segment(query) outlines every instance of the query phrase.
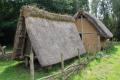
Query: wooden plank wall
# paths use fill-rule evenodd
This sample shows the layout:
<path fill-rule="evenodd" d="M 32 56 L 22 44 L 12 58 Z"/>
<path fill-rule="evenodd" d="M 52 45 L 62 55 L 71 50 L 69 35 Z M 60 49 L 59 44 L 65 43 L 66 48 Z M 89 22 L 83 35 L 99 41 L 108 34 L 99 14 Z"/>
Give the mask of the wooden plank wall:
<path fill-rule="evenodd" d="M 82 39 L 86 49 L 88 52 L 95 52 L 100 50 L 101 49 L 100 36 L 97 31 L 93 24 L 92 24 L 85 18 L 83 18 L 81 22 L 81 19 L 77 19 L 76 22 L 77 28 L 80 33 L 82 33 L 82 38 L 84 39 Z"/>

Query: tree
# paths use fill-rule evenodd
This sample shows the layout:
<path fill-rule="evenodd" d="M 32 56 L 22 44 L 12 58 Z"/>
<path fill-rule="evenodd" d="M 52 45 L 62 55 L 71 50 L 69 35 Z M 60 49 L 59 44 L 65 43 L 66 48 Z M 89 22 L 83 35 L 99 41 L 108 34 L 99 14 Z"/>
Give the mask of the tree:
<path fill-rule="evenodd" d="M 91 3 L 91 13 L 95 15 L 97 17 L 98 17 L 98 13 L 97 15 L 98 12 L 98 9 L 100 1 L 101 0 L 92 0 Z"/>
<path fill-rule="evenodd" d="M 111 0 L 92 0 L 91 9 L 93 10 L 91 11 L 92 13 L 93 14 L 102 21 L 103 21 L 103 22 L 110 30 L 110 32 L 111 30 L 113 34 L 116 34 L 116 29 L 115 25 L 116 23 L 114 19 L 113 8 L 112 9 L 112 4 Z M 116 36 L 116 38 L 117 38 L 117 37 Z"/>
<path fill-rule="evenodd" d="M 119 38 L 120 34 L 120 24 L 119 26 L 120 20 L 120 4 L 119 0 L 111 0 L 112 4 L 113 14 L 114 17 L 113 17 L 115 24 L 114 23 L 115 29 L 115 36 L 117 40 L 120 40 L 120 36 Z"/>
<path fill-rule="evenodd" d="M 44 9 L 48 11 L 57 13 L 66 14 L 74 15 L 77 11 L 75 6 L 78 5 L 79 10 L 80 9 L 89 10 L 88 4 L 88 0 L 76 0 L 79 2 L 75 2 L 75 0 L 0 0 L 0 39 L 1 37 L 0 42 L 2 42 L 2 44 L 9 44 L 9 43 L 13 44 L 15 31 L 17 23 L 18 17 L 19 17 L 19 13 L 21 6 L 28 4 L 36 5 L 42 9 Z"/>

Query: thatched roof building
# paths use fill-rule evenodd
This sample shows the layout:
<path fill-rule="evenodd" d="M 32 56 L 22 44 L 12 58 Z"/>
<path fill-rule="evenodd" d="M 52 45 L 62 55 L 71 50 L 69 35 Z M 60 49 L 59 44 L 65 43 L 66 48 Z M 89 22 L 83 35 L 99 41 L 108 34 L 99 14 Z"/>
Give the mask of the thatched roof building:
<path fill-rule="evenodd" d="M 79 32 L 79 34 L 83 37 L 81 37 L 85 47 L 87 51 L 94 52 L 98 51 L 102 48 L 106 46 L 106 40 L 113 37 L 113 35 L 105 25 L 98 19 L 92 15 L 84 11 L 80 11 L 78 12 L 74 15 L 76 26 Z"/>
<path fill-rule="evenodd" d="M 78 55 L 77 50 L 78 49 L 80 50 L 80 54 L 81 54 L 85 53 L 85 49 L 82 42 L 80 38 L 76 27 L 75 26 L 74 21 L 75 21 L 73 17 L 67 15 L 63 15 L 51 13 L 43 10 L 41 10 L 35 7 L 29 6 L 26 6 L 22 7 L 19 20 L 18 23 L 16 33 L 14 44 L 14 49 L 13 56 L 14 58 L 18 56 L 20 56 L 24 57 L 25 55 L 30 53 L 31 48 L 31 46 L 38 60 L 41 65 L 42 66 L 46 66 L 58 63 L 61 61 L 60 55 L 63 54 L 64 60 L 70 59 Z"/>
<path fill-rule="evenodd" d="M 82 16 L 84 16 L 86 18 L 87 18 L 88 21 L 91 22 L 98 31 L 101 36 L 105 38 L 112 38 L 113 36 L 113 35 L 105 25 L 98 19 L 94 16 L 92 15 L 87 12 L 83 11 L 81 11 L 77 12 L 74 16 L 75 20 L 76 19 Z"/>

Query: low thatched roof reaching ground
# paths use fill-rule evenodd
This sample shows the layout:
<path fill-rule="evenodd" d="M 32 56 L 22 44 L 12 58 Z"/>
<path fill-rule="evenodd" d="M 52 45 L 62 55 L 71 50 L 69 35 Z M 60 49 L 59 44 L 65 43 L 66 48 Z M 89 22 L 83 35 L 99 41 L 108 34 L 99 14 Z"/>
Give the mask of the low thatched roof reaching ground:
<path fill-rule="evenodd" d="M 73 18 L 70 16 L 56 14 L 47 12 L 34 7 L 28 6 L 24 6 L 21 10 L 21 16 L 24 16 L 25 18 L 25 25 L 27 32 L 29 38 L 32 45 L 32 47 L 38 60 L 41 65 L 42 66 L 46 66 L 58 63 L 61 61 L 61 53 L 63 54 L 64 60 L 70 59 L 78 55 L 77 49 L 79 49 L 81 54 L 85 53 L 85 49 L 81 40 L 79 36 L 78 32 L 74 23 L 74 18 Z"/>
<path fill-rule="evenodd" d="M 77 19 L 81 17 L 81 14 L 83 16 L 89 21 L 93 24 L 98 31 L 102 37 L 109 38 L 113 37 L 113 35 L 105 25 L 98 19 L 92 15 L 87 12 L 83 11 L 81 11 L 77 12 L 74 16 L 75 19 Z"/>

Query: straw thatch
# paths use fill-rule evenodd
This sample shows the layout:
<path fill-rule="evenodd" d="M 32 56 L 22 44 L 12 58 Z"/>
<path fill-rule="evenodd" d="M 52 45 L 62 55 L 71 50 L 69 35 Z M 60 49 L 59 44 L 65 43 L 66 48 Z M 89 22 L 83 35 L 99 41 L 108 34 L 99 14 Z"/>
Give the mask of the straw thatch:
<path fill-rule="evenodd" d="M 30 16 L 35 17 L 44 18 L 52 20 L 62 21 L 73 22 L 76 20 L 71 16 L 58 14 L 52 13 L 38 8 L 34 6 L 23 6 L 21 10 L 22 15 L 25 17 Z"/>
<path fill-rule="evenodd" d="M 80 49 L 81 53 L 81 54 L 85 52 L 85 50 L 75 27 L 75 24 L 74 23 L 62 22 L 54 21 L 38 18 L 37 18 L 30 17 L 26 18 L 26 27 L 28 34 L 29 37 L 32 44 L 32 46 L 34 50 L 41 65 L 44 66 L 54 64 L 60 62 L 60 54 L 62 53 L 64 54 L 64 58 L 65 60 L 69 59 L 78 55 L 77 50 L 78 49 Z"/>
<path fill-rule="evenodd" d="M 81 17 L 81 15 L 85 17 L 86 19 L 87 17 L 87 20 L 91 22 L 98 31 L 101 36 L 106 38 L 110 38 L 114 36 L 113 35 L 105 25 L 98 19 L 92 15 L 84 11 L 81 11 L 77 12 L 74 16 L 75 20 L 76 19 Z"/>
<path fill-rule="evenodd" d="M 23 15 L 25 18 L 25 22 L 21 22 L 24 23 L 25 23 L 25 27 L 33 49 L 38 60 L 41 65 L 42 66 L 46 66 L 58 63 L 61 61 L 61 53 L 63 54 L 64 60 L 70 59 L 78 55 L 77 49 L 79 49 L 81 54 L 85 53 L 85 49 L 81 40 L 78 34 L 78 32 L 72 19 L 75 20 L 71 17 L 66 17 L 62 15 L 59 15 L 51 13 L 48 12 L 43 14 L 43 12 L 45 12 L 47 11 L 42 11 L 37 8 L 38 9 L 32 8 L 34 7 L 30 7 L 26 6 L 30 9 L 25 8 L 27 7 L 22 8 L 22 17 Z M 29 12 L 30 13 L 29 15 L 28 13 L 29 10 L 32 11 L 37 10 L 38 12 L 35 16 L 35 17 L 32 15 L 30 15 L 35 13 L 33 12 Z M 43 15 L 41 16 L 46 15 L 46 17 L 37 16 L 39 15 L 37 14 Z M 51 15 L 54 18 L 50 18 Z M 24 12 L 26 13 L 23 14 L 23 12 Z M 16 43 L 17 42 L 13 43 L 16 44 Z M 27 15 L 25 14 L 27 13 Z M 59 17 L 56 17 L 57 16 Z"/>

